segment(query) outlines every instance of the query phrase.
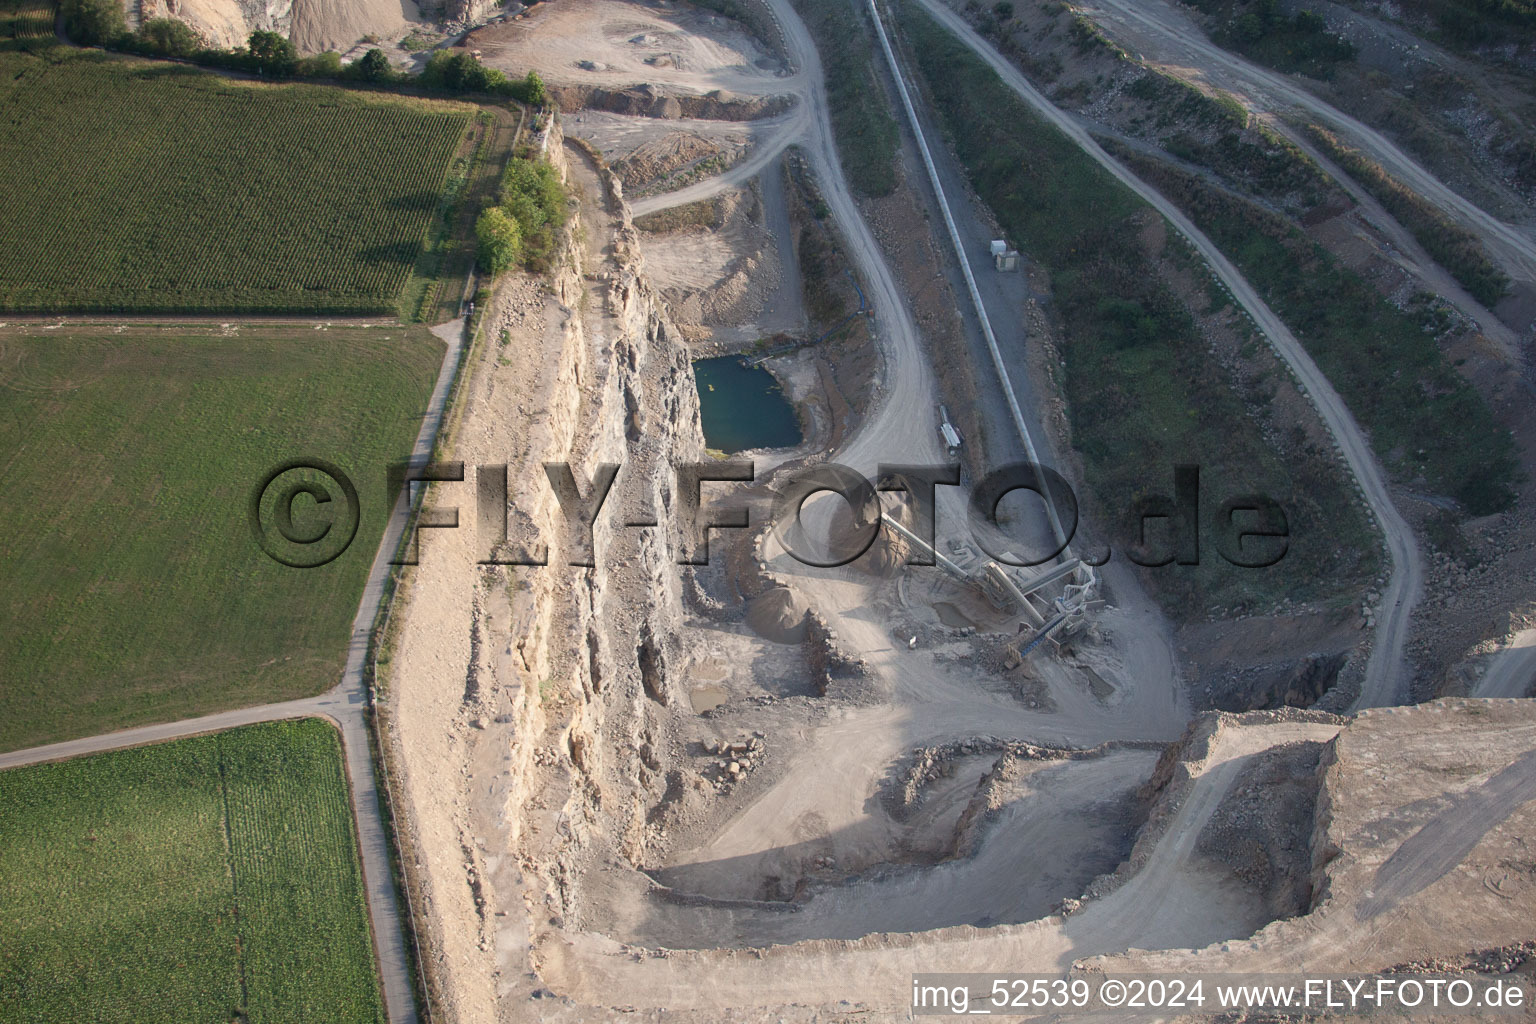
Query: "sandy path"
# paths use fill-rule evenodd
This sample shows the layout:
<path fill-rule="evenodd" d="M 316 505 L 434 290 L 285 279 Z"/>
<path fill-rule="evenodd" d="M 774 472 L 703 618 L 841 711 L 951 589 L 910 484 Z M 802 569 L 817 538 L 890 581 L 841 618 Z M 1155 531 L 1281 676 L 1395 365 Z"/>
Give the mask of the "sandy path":
<path fill-rule="evenodd" d="M 1031 921 L 1047 916 L 1065 893 L 1076 894 L 1096 875 L 1113 870 L 1124 854 L 1123 807 L 1151 771 L 1158 752 L 1146 749 L 1117 749 L 1083 760 L 1020 762 L 1025 778 L 1010 785 L 1010 801 L 985 828 L 985 839 L 971 857 L 930 866 L 903 865 L 816 889 L 808 899 L 773 909 L 733 906 L 668 907 L 661 928 L 640 937 L 647 945 L 712 948 L 724 945 L 760 946 L 816 939 L 857 939 L 869 933 L 926 931 L 965 923 L 979 927 Z M 996 755 L 986 755 L 966 774 L 937 786 L 922 806 L 941 825 L 934 838 L 948 841 L 983 772 L 991 769 Z M 824 856 L 825 843 L 803 844 L 803 856 Z M 761 895 L 750 891 L 731 898 L 754 899 Z M 721 869 L 741 868 L 727 861 Z M 662 880 L 673 883 L 675 871 Z"/>
<path fill-rule="evenodd" d="M 597 1001 L 616 991 L 643 997 L 645 1005 L 682 1009 L 785 1005 L 836 1005 L 845 1000 L 867 1013 L 903 1014 L 909 1005 L 912 972 L 1060 972 L 1077 959 L 1135 948 L 1159 949 L 1200 947 L 1251 932 L 1262 916 L 1251 895 L 1223 884 L 1224 871 L 1214 871 L 1191 856 L 1198 836 L 1249 759 L 1277 743 L 1328 740 L 1338 726 L 1289 723 L 1235 727 L 1219 736 L 1160 841 L 1141 870 L 1117 890 L 1076 915 L 987 928 L 953 927 L 912 934 L 874 934 L 852 943 L 808 942 L 773 947 L 753 957 L 730 951 L 670 951 L 659 957 L 644 957 L 610 939 L 588 933 L 543 947 L 545 975 L 562 991 Z M 1018 855 L 1004 843 L 992 852 L 1013 874 L 1019 870 Z M 969 896 L 936 890 L 922 898 L 965 899 Z"/>
<path fill-rule="evenodd" d="M 743 185 L 761 173 L 775 161 L 787 146 L 801 140 L 814 114 L 802 102 L 789 112 L 771 120 L 758 123 L 769 127 L 748 158 L 721 175 L 714 176 L 672 192 L 639 200 L 631 204 L 631 212 L 635 217 L 712 197 L 729 188 Z"/>
<path fill-rule="evenodd" d="M 1341 726 L 1297 723 L 1223 729 L 1205 761 L 1205 766 L 1146 863 L 1123 887 L 1069 919 L 1066 930 L 1074 943 L 1074 957 L 1117 948 L 1191 948 L 1250 934 L 1268 921 L 1256 894 L 1236 884 L 1221 885 L 1222 877 L 1200 867 L 1193 854 L 1200 834 L 1242 770 L 1265 750 L 1285 743 L 1331 740 Z"/>
<path fill-rule="evenodd" d="M 1394 569 L 1385 591 L 1371 655 L 1357 708 L 1400 703 L 1406 698 L 1407 676 L 1404 653 L 1412 612 L 1422 593 L 1423 565 L 1413 534 L 1391 501 L 1385 478 L 1365 436 L 1344 403 L 1302 345 L 1218 248 L 1173 204 L 1114 160 L 1071 116 L 1051 103 L 1008 61 L 975 32 L 962 17 L 937 0 L 920 0 L 925 10 L 991 65 L 1005 83 L 1119 180 L 1160 212 L 1198 251 L 1240 305 L 1247 311 L 1307 391 L 1363 492 L 1384 534 Z"/>

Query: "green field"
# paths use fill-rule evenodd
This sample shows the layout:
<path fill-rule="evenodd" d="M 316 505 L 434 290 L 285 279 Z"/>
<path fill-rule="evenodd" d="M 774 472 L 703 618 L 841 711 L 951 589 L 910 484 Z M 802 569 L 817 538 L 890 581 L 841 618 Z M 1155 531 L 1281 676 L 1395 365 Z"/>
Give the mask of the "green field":
<path fill-rule="evenodd" d="M 364 582 L 386 519 L 386 466 L 409 455 L 442 358 L 443 345 L 422 327 L 239 327 L 48 328 L 13 324 L 0 330 L 0 503 L 6 522 L 0 554 L 0 751 L 147 723 L 314 694 L 337 682 Z M 356 483 L 362 514 L 356 537 L 341 557 L 319 568 L 291 569 L 268 558 L 256 545 L 248 520 L 250 497 L 261 478 L 278 463 L 305 455 L 337 464 Z"/>
<path fill-rule="evenodd" d="M 339 742 L 334 728 L 319 719 L 269 724 L 0 773 L 0 1019 L 12 1024 L 131 1022 L 135 1024 L 341 1024 L 375 1024 L 384 1020 Z"/>
<path fill-rule="evenodd" d="M 0 47 L 7 41 L 25 41 L 46 39 L 53 36 L 55 12 L 53 4 L 44 0 L 0 0 Z"/>
<path fill-rule="evenodd" d="M 328 86 L 263 84 L 231 79 L 179 65 L 110 58 L 102 54 L 55 50 L 44 56 L 0 52 L 0 166 L 13 191 L 0 213 L 0 311 L 280 312 L 349 313 L 393 312 L 440 207 L 450 165 L 466 138 L 473 108 L 463 104 L 377 96 Z"/>

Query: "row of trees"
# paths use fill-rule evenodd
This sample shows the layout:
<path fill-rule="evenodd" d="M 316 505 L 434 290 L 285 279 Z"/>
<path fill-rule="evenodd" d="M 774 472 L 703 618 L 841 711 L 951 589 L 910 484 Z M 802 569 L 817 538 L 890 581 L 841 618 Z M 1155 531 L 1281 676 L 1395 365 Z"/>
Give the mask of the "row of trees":
<path fill-rule="evenodd" d="M 546 271 L 555 243 L 555 233 L 566 221 L 566 192 L 555 168 L 547 162 L 523 155 L 513 157 L 503 174 L 496 205 L 483 210 L 476 224 L 480 267 L 495 276 L 520 264 L 535 272 Z"/>
<path fill-rule="evenodd" d="M 368 82 L 378 84 L 420 85 L 432 90 L 456 94 L 484 94 L 509 97 L 540 108 L 549 103 L 546 87 L 535 71 L 519 79 L 511 79 L 502 71 L 487 67 L 465 50 L 439 50 L 432 55 L 420 77 L 395 69 L 382 49 L 374 48 L 350 65 L 343 64 L 339 53 L 329 52 L 301 58 L 290 41 L 277 32 L 253 31 L 245 48 L 225 50 L 207 47 L 187 24 L 171 17 L 146 20 L 137 32 L 128 32 L 120 0 L 62 0 L 65 31 L 73 42 L 154 56 L 182 59 L 201 64 L 257 73 L 265 77 Z"/>

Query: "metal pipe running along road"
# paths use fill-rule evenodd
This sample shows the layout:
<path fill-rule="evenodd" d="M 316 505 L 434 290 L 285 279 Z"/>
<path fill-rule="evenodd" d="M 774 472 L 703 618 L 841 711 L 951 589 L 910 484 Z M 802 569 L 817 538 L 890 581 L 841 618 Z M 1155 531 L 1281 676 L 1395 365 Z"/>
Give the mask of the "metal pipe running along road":
<path fill-rule="evenodd" d="M 1013 420 L 1029 460 L 1037 466 L 1045 466 L 1032 439 L 971 268 L 970 261 L 952 213 L 913 103 L 885 29 L 875 0 L 868 0 L 869 9 L 883 51 L 891 71 L 929 179 L 934 191 L 952 244 L 955 250 L 970 298 L 978 318 Z M 1045 504 L 1054 539 L 1063 558 L 1071 559 L 1068 539 L 1053 502 L 1048 499 Z"/>

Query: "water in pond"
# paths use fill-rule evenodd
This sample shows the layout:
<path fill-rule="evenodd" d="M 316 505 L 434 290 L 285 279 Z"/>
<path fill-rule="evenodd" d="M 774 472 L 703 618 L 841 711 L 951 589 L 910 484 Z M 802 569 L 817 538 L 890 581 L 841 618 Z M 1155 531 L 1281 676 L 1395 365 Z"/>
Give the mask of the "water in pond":
<path fill-rule="evenodd" d="M 729 697 L 729 692 L 720 686 L 704 685 L 695 687 L 690 692 L 690 702 L 695 713 L 702 714 L 726 703 Z"/>
<path fill-rule="evenodd" d="M 778 381 L 765 369 L 749 366 L 737 357 L 719 357 L 694 362 L 693 367 L 700 400 L 702 428 L 707 447 L 730 454 L 750 449 L 794 447 L 802 441 L 799 422 Z"/>

